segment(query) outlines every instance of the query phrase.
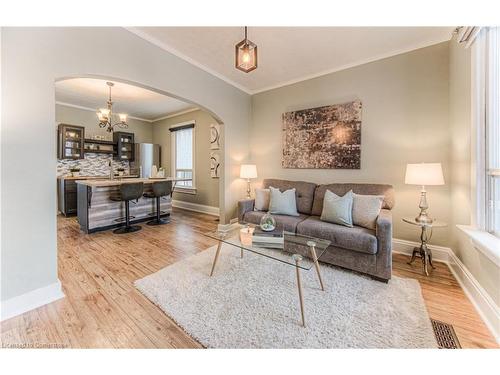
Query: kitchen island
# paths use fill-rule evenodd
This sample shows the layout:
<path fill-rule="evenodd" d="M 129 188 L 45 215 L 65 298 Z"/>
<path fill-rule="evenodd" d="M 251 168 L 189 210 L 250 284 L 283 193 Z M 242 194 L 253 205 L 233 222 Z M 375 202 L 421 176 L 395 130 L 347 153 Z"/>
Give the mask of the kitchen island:
<path fill-rule="evenodd" d="M 152 192 L 152 183 L 162 181 L 178 181 L 171 178 L 158 179 L 138 178 L 127 178 L 121 179 L 117 178 L 115 179 L 96 179 L 80 180 L 76 181 L 77 187 L 77 204 L 78 220 L 81 230 L 86 233 L 90 233 L 118 227 L 123 225 L 125 214 L 125 204 L 122 202 L 111 201 L 110 196 L 119 194 L 120 185 L 129 183 L 140 182 L 144 182 L 144 192 Z M 137 202 L 131 201 L 130 207 L 131 223 L 136 223 L 153 219 L 156 207 L 155 199 L 141 197 Z M 162 197 L 160 205 L 163 218 L 170 215 L 171 209 L 171 196 Z"/>

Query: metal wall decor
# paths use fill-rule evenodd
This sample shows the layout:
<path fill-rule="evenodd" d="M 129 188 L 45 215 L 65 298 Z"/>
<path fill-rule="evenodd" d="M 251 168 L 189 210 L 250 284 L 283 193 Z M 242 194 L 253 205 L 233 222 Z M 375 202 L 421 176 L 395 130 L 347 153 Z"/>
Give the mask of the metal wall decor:
<path fill-rule="evenodd" d="M 211 124 L 210 127 L 210 174 L 212 178 L 220 178 L 220 147 L 221 143 L 220 124 Z"/>
<path fill-rule="evenodd" d="M 210 151 L 210 165 L 211 171 L 210 169 L 211 177 L 214 178 L 219 178 L 220 176 L 220 150 Z"/>
<path fill-rule="evenodd" d="M 220 147 L 220 125 L 218 124 L 211 124 L 210 127 L 210 149 L 213 150 L 218 150 Z"/>

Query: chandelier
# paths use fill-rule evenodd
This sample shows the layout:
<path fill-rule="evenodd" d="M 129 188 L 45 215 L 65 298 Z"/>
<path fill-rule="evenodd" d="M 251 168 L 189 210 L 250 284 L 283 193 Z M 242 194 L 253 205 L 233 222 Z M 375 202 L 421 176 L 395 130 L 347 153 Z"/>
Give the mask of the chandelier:
<path fill-rule="evenodd" d="M 245 27 L 245 38 L 235 46 L 235 67 L 243 72 L 248 73 L 256 69 L 257 67 L 257 45 L 249 40 L 247 37 L 247 27 Z"/>
<path fill-rule="evenodd" d="M 109 87 L 109 98 L 107 102 L 107 108 L 101 108 L 97 111 L 97 115 L 99 120 L 99 127 L 104 128 L 109 132 L 113 132 L 115 126 L 122 128 L 128 128 L 128 124 L 126 122 L 127 118 L 127 114 L 121 114 L 123 113 L 118 114 L 119 122 L 112 124 L 112 118 L 113 114 L 112 109 L 113 104 L 111 96 L 111 90 L 115 83 L 109 82 L 105 82 Z"/>

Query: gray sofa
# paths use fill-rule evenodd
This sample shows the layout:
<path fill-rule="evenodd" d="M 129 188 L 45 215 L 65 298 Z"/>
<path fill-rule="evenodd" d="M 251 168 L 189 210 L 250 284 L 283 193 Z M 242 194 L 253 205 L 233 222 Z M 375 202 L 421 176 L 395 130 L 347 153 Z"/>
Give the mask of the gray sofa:
<path fill-rule="evenodd" d="M 331 244 L 320 261 L 366 274 L 375 279 L 386 282 L 391 278 L 392 268 L 392 217 L 391 210 L 394 205 L 394 190 L 391 185 L 375 184 L 338 184 L 318 185 L 308 182 L 267 179 L 263 181 L 263 188 L 273 187 L 278 188 L 282 191 L 292 188 L 296 189 L 297 208 L 300 216 L 273 215 L 279 224 L 283 226 L 286 231 L 330 240 Z M 384 202 L 376 223 L 376 229 L 372 230 L 356 226 L 352 228 L 321 221 L 320 216 L 322 211 L 324 195 L 327 189 L 340 196 L 351 190 L 355 193 L 367 195 L 384 195 Z M 238 216 L 240 223 L 248 223 L 259 224 L 261 217 L 266 213 L 261 211 L 254 211 L 254 199 L 245 199 L 238 202 Z"/>

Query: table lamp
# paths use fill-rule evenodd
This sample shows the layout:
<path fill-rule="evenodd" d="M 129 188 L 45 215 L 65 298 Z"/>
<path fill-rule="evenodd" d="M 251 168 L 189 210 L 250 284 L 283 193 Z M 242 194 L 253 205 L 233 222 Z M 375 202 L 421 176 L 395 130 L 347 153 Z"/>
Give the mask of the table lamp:
<path fill-rule="evenodd" d="M 422 187 L 419 207 L 421 211 L 419 215 L 414 219 L 417 223 L 429 224 L 433 222 L 433 219 L 428 216 L 427 212 L 428 206 L 426 198 L 426 194 L 425 185 L 444 185 L 444 180 L 442 170 L 441 163 L 420 163 L 418 164 L 407 164 L 406 170 L 405 181 L 406 184 L 417 185 L 421 185 Z"/>
<path fill-rule="evenodd" d="M 250 179 L 255 178 L 257 178 L 257 172 L 256 165 L 252 164 L 242 164 L 240 168 L 240 178 L 247 179 L 247 198 L 251 198 L 250 193 Z"/>

